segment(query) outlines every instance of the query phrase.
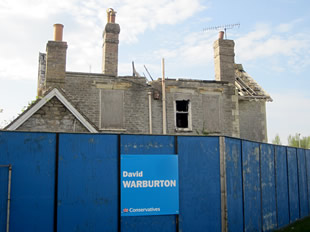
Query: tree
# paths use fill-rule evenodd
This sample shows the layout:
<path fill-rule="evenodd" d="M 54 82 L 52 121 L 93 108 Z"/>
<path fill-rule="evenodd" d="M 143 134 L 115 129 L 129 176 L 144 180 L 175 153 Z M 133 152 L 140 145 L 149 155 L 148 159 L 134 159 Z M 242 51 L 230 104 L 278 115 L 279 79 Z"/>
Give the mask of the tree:
<path fill-rule="evenodd" d="M 310 148 L 310 136 L 304 137 L 302 137 L 301 139 L 300 134 L 296 133 L 295 136 L 289 135 L 288 140 L 288 145 L 290 146 L 303 148 L 308 149 Z"/>
<path fill-rule="evenodd" d="M 279 134 L 276 134 L 275 138 L 272 140 L 272 143 L 278 145 L 282 145 L 282 142 L 281 142 Z"/>

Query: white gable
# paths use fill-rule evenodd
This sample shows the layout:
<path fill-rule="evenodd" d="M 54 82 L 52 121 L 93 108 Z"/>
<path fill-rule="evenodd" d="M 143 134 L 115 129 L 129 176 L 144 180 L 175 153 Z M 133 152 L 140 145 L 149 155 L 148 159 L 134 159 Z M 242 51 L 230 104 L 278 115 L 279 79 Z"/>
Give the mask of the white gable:
<path fill-rule="evenodd" d="M 35 113 L 42 107 L 50 100 L 54 97 L 55 97 L 73 114 L 81 123 L 84 126 L 91 132 L 93 133 L 97 133 L 98 132 L 72 105 L 61 93 L 58 89 L 55 88 L 52 90 L 38 102 L 26 112 L 22 115 L 6 129 L 9 130 L 15 130 L 19 127 Z"/>

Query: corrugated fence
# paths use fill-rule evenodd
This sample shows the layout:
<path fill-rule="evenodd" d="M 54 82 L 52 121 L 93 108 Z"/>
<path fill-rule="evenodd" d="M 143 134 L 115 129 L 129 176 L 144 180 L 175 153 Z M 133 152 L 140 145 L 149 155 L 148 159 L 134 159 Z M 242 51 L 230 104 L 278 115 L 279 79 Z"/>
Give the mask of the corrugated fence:
<path fill-rule="evenodd" d="M 96 134 L 79 134 L 12 132 L 1 131 L 0 139 L 0 231 L 46 231 L 148 231 L 152 232 L 195 231 L 267 231 L 284 226 L 298 219 L 309 215 L 310 161 L 310 150 L 305 150 L 246 141 L 231 138 L 215 137 Z M 179 215 L 120 217 L 120 154 L 179 154 Z"/>

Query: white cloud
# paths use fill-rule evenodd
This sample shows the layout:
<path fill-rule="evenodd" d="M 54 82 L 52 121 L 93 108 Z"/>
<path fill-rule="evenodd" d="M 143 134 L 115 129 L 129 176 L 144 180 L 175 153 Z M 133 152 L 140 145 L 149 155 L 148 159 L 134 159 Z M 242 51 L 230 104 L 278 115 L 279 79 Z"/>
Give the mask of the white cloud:
<path fill-rule="evenodd" d="M 259 58 L 269 62 L 271 70 L 277 72 L 284 72 L 288 67 L 294 71 L 299 72 L 310 65 L 310 36 L 305 33 L 294 34 L 293 37 L 289 34 L 274 33 L 274 28 L 268 24 L 258 24 L 255 29 L 247 34 L 235 39 L 235 59 L 237 63 L 253 63 L 257 64 Z M 178 46 L 167 48 L 167 47 L 159 49 L 153 53 L 159 58 L 164 57 L 178 60 L 182 65 L 193 66 L 201 66 L 204 64 L 213 64 L 213 41 L 216 39 L 213 33 L 191 33 L 180 42 Z M 299 19 L 294 21 L 289 25 L 291 25 L 300 21 Z"/>
<path fill-rule="evenodd" d="M 173 59 L 179 56 L 180 50 L 181 49 L 174 49 L 176 50 L 168 49 L 164 48 L 166 49 L 160 49 L 154 52 L 155 55 L 159 58 L 173 58 Z"/>
<path fill-rule="evenodd" d="M 68 0 L 64 1 L 60 0 L 47 0 L 43 1 L 37 0 L 27 0 L 23 1 L 19 0 L 7 0 L 2 3 L 0 9 L 0 18 L 13 17 L 31 18 L 38 19 L 48 18 L 52 14 L 56 14 L 74 7 L 74 3 L 77 1 L 72 0 Z"/>
<path fill-rule="evenodd" d="M 178 45 L 178 46 L 172 49 L 166 48 L 162 48 L 155 51 L 154 54 L 157 58 L 163 57 L 172 59 L 172 58 L 182 62 L 180 65 L 184 65 L 199 66 L 204 64 L 213 62 L 213 48 L 212 44 L 215 39 L 213 34 L 211 35 L 207 33 L 201 32 L 195 32 L 187 35 Z"/>
<path fill-rule="evenodd" d="M 174 24 L 182 22 L 205 8 L 201 5 L 199 0 L 161 0 L 157 1 L 149 0 L 140 0 L 132 1 L 128 0 L 112 1 L 90 0 L 86 1 L 76 0 L 47 0 L 43 1 L 35 0 L 4 0 L 0 6 L 0 18 L 6 21 L 15 17 L 22 18 L 27 20 L 34 19 L 47 19 L 53 16 L 64 14 L 70 17 L 78 23 L 89 27 L 96 26 L 103 27 L 106 21 L 106 9 L 113 6 L 118 13 L 117 18 L 117 22 L 121 23 L 122 27 L 124 41 L 131 42 L 136 42 L 139 34 L 143 33 L 146 29 L 153 29 L 162 24 Z"/>
<path fill-rule="evenodd" d="M 299 72 L 310 65 L 310 36 L 305 33 L 294 34 L 293 37 L 289 34 L 274 33 L 274 28 L 268 24 L 258 24 L 255 29 L 247 34 L 235 39 L 235 58 L 236 62 L 249 63 L 253 63 L 257 64 L 259 58 L 269 62 L 271 71 L 284 72 L 288 67 L 293 70 Z M 173 46 L 160 48 L 153 53 L 158 58 L 164 57 L 177 60 L 181 65 L 194 66 L 201 66 L 204 64 L 213 64 L 213 43 L 215 39 L 214 33 L 204 33 L 194 32 L 196 33 L 191 33 L 182 40 L 178 40 L 178 46 Z M 291 25 L 300 21 L 299 19 L 294 21 L 289 25 Z M 176 38 L 182 37 L 177 35 Z"/>
<path fill-rule="evenodd" d="M 286 70 L 284 67 L 276 65 L 273 65 L 272 68 L 273 71 L 280 73 L 281 72 L 285 72 Z"/>
<path fill-rule="evenodd" d="M 308 44 L 310 40 L 299 38 L 282 38 L 278 36 L 273 36 L 271 35 L 267 38 L 260 40 L 250 40 L 249 38 L 245 38 L 237 39 L 236 41 L 238 49 L 238 55 L 240 59 L 247 60 L 251 60 L 259 58 L 269 57 L 277 55 L 292 56 L 304 51 L 304 49 L 308 49 L 310 48 Z"/>
<path fill-rule="evenodd" d="M 0 56 L 0 65 L 1 63 L 0 70 L 0 80 L 3 79 L 11 79 L 15 80 L 26 79 L 32 80 L 37 78 L 37 76 L 38 72 L 37 67 L 33 67 L 29 65 L 21 59 L 17 57 L 12 59 L 7 59 L 9 58 L 4 59 Z"/>
<path fill-rule="evenodd" d="M 117 12 L 117 16 L 116 21 L 121 25 L 120 43 L 130 43 L 137 42 L 139 34 L 142 34 L 146 30 L 154 28 L 161 24 L 173 24 L 181 22 L 185 20 L 203 9 L 198 0 L 191 0 L 171 1 L 167 0 L 155 1 L 147 0 L 131 1 L 126 0 L 117 2 L 115 9 Z M 78 32 L 71 31 L 67 33 L 66 40 L 70 41 L 68 53 L 68 58 L 74 57 L 74 60 L 69 60 L 67 69 L 79 71 L 88 71 L 91 63 L 93 72 L 101 72 L 101 53 L 102 39 L 101 37 L 106 18 L 106 12 L 107 6 L 96 5 L 97 1 L 91 1 L 94 3 L 85 7 L 82 12 L 73 10 L 72 14 L 76 15 L 78 21 L 81 21 L 82 25 L 80 27 Z M 98 15 L 99 12 L 100 17 L 91 17 L 91 15 Z M 120 73 L 124 73 L 122 70 L 122 66 L 120 66 Z M 169 57 L 174 56 L 171 51 Z M 100 20 L 101 25 L 97 24 Z"/>
<path fill-rule="evenodd" d="M 293 28 L 287 25 L 292 25 L 301 20 L 295 20 L 290 24 L 281 25 L 274 28 L 266 24 L 257 26 L 255 30 L 237 39 L 236 40 L 236 56 L 240 61 L 257 62 L 257 59 L 272 59 L 279 58 L 279 63 L 274 65 L 276 66 L 270 68 L 275 71 L 277 70 L 284 71 L 278 67 L 286 66 L 298 72 L 302 69 L 306 68 L 310 64 L 309 60 L 310 56 L 310 36 L 306 32 L 294 33 L 289 33 L 287 32 Z M 285 27 L 287 33 L 277 33 L 280 29 L 276 30 L 275 28 L 281 28 L 283 32 Z"/>
<path fill-rule="evenodd" d="M 170 25 L 183 22 L 195 14 L 205 9 L 206 8 L 201 5 L 199 0 L 160 0 L 156 1 L 150 0 L 138 0 L 134 1 L 128 0 L 124 0 L 124 4 L 120 4 L 118 10 L 118 20 L 122 26 L 123 33 L 121 35 L 124 40 L 128 42 L 138 42 L 137 36 L 143 32 L 148 29 L 155 29 L 159 25 L 166 24 L 170 24 Z"/>
<path fill-rule="evenodd" d="M 310 107 L 306 107 L 310 105 L 310 99 L 309 95 L 304 94 L 300 92 L 286 92 L 284 93 L 273 93 L 272 96 L 274 100 L 272 103 L 267 103 L 267 116 L 269 140 L 271 142 L 275 135 L 279 134 L 283 143 L 287 143 L 287 138 L 290 134 L 295 136 L 295 133 L 301 133 L 302 136 L 310 136 Z M 298 131 L 295 129 L 298 128 Z"/>
<path fill-rule="evenodd" d="M 10 111 L 6 110 L 2 110 L 4 111 L 0 112 L 0 129 L 4 128 L 6 126 L 17 117 L 17 113 L 13 110 Z"/>
<path fill-rule="evenodd" d="M 288 23 L 284 23 L 279 25 L 275 28 L 277 32 L 283 33 L 288 32 L 294 28 L 296 24 L 299 24 L 297 23 L 304 21 L 301 19 L 295 19 L 297 20 L 293 20 L 293 21 Z"/>
<path fill-rule="evenodd" d="M 93 72 L 101 72 L 101 58 L 102 34 L 106 21 L 106 9 L 112 7 L 118 12 L 116 20 L 121 26 L 120 43 L 127 43 L 137 42 L 139 35 L 144 33 L 146 30 L 153 29 L 162 24 L 173 24 L 180 23 L 205 8 L 201 5 L 199 0 L 180 0 L 176 1 L 164 0 L 155 1 L 149 0 L 139 0 L 135 1 L 125 0 L 116 1 L 112 0 L 103 1 L 99 0 L 90 0 L 86 1 L 76 0 L 48 0 L 44 1 L 34 0 L 2 0 L 0 4 L 0 20 L 7 22 L 0 25 L 0 30 L 6 32 L 0 39 L 0 59 L 1 63 L 0 74 L 0 78 L 20 79 L 37 78 L 37 59 L 39 51 L 44 52 L 46 41 L 52 37 L 52 23 L 61 23 L 65 24 L 64 35 L 64 40 L 68 42 L 68 53 L 67 66 L 68 70 L 83 71 L 88 72 L 91 64 Z"/>
<path fill-rule="evenodd" d="M 142 77 L 145 76 L 149 82 L 151 79 L 149 75 L 145 69 L 144 66 L 147 68 L 152 78 L 155 80 L 161 76 L 159 74 L 158 76 L 156 70 L 161 70 L 161 65 L 160 63 L 153 65 L 155 64 L 146 63 L 134 62 L 134 65 L 136 70 Z M 119 63 L 119 71 L 118 75 L 123 76 L 133 75 L 132 74 L 133 70 L 132 68 L 132 64 L 130 63 Z"/>

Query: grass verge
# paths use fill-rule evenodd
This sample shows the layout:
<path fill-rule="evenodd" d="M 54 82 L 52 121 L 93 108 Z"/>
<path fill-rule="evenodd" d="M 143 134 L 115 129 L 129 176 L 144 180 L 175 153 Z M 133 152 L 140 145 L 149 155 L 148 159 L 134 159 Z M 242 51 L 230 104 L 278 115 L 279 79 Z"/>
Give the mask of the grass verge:
<path fill-rule="evenodd" d="M 305 218 L 297 221 L 285 227 L 274 231 L 275 232 L 310 232 L 310 216 L 309 216 Z"/>

